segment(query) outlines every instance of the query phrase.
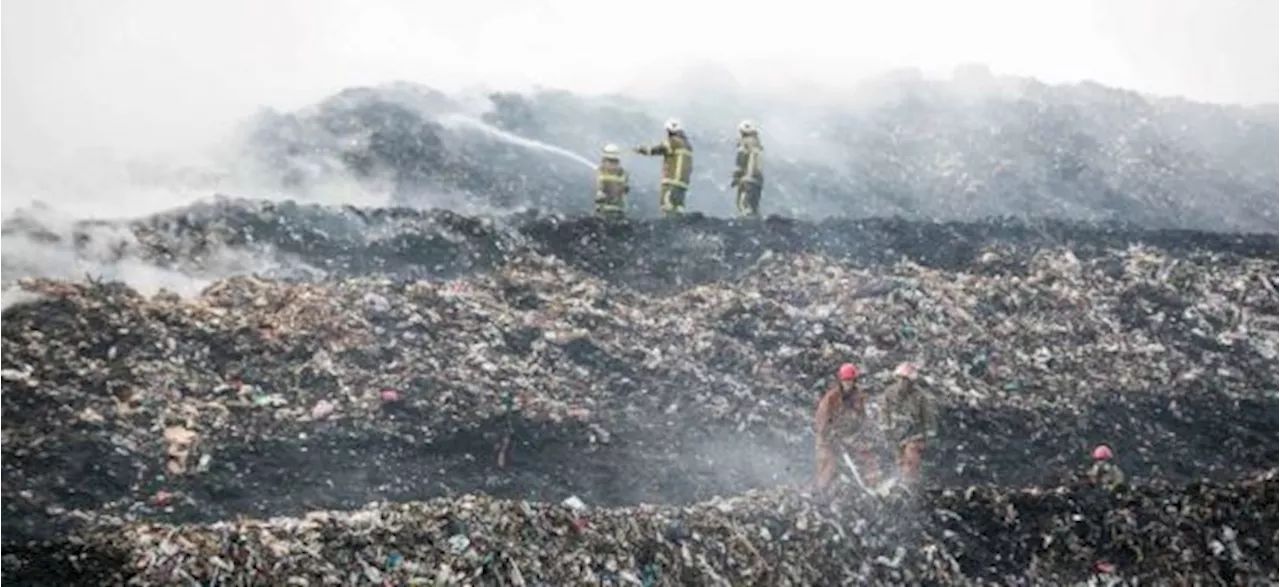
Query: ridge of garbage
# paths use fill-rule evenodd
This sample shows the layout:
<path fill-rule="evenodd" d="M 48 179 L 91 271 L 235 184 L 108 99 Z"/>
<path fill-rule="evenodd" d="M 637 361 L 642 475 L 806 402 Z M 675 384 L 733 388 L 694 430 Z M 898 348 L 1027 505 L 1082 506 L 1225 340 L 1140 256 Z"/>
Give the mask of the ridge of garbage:
<path fill-rule="evenodd" d="M 1280 238 L 1274 233 L 1238 234 L 1176 229 L 1151 229 L 1120 222 L 1096 223 L 1044 218 L 990 218 L 977 222 L 939 222 L 893 218 L 797 220 L 773 216 L 760 222 L 693 216 L 676 223 L 642 220 L 619 223 L 543 214 L 536 210 L 502 216 L 465 216 L 451 211 L 323 205 L 288 201 L 279 202 L 221 196 L 133 221 L 82 221 L 67 225 L 52 222 L 36 210 L 20 210 L 3 221 L 4 239 L 69 249 L 72 259 L 85 259 L 109 278 L 115 266 L 134 260 L 210 278 L 252 271 L 262 276 L 293 281 L 375 275 L 397 280 L 446 279 L 494 269 L 519 250 L 552 255 L 594 275 L 647 291 L 680 289 L 698 283 L 728 279 L 751 267 L 762 254 L 817 254 L 863 264 L 886 264 L 906 258 L 922 265 L 955 270 L 969 266 L 985 252 L 1061 247 L 1086 260 L 1109 249 L 1148 247 L 1178 255 L 1204 254 L 1273 260 Z M 40 275 L 53 270 L 45 258 L 4 257 L 7 284 L 22 275 Z M 1016 264 L 994 263 L 984 271 L 1022 271 Z M 80 279 L 83 273 L 56 276 Z"/>
<path fill-rule="evenodd" d="M 1277 451 L 1275 235 L 1230 235 L 1008 220 L 974 224 L 879 220 L 809 223 L 775 219 L 756 225 L 711 219 L 613 225 L 559 218 L 485 219 L 440 213 L 224 201 L 130 223 L 128 246 L 115 253 L 199 270 L 201 250 L 273 251 L 324 268 L 321 273 L 287 279 L 245 275 L 215 280 L 197 296 L 145 295 L 121 283 L 28 277 L 13 284 L 31 296 L 2 314 L 5 580 L 40 566 L 67 571 L 78 549 L 120 557 L 94 579 L 112 584 L 132 568 L 138 585 L 234 578 L 255 564 L 271 584 L 375 584 L 418 577 L 496 584 L 600 583 L 805 584 L 828 581 L 1042 584 L 1105 574 L 1129 580 L 1275 578 L 1276 498 L 1274 470 Z M 920 495 L 878 505 L 847 495 L 826 506 L 797 489 L 812 474 L 811 410 L 834 365 L 854 357 L 876 389 L 900 360 L 915 360 L 945 414 Z M 1127 493 L 1113 495 L 1077 482 L 1089 446 L 1110 442 L 1133 481 Z M 354 510 L 371 501 L 390 502 L 361 514 L 311 514 L 339 520 L 325 532 L 273 546 L 263 536 L 305 527 L 309 510 Z M 551 535 L 543 550 L 432 525 L 441 518 L 466 518 L 470 527 Z M 674 513 L 681 512 L 711 538 L 653 546 Z M 557 535 L 570 497 L 592 509 L 583 526 Z M 467 247 L 492 253 L 464 266 L 436 262 Z M 831 542 L 861 523 L 875 546 Z M 785 525 L 803 521 L 817 529 L 782 545 Z M 236 517 L 280 518 L 264 530 Z M 6 222 L 7 233 L 35 234 L 30 225 Z M 366 524 L 395 522 L 401 530 L 370 530 Z M 849 523 L 821 525 L 817 510 Z M 69 240 L 92 250 L 92 236 Z"/>
<path fill-rule="evenodd" d="M 1276 105 L 1241 107 L 1163 98 L 1093 83 L 1047 84 L 1033 79 L 971 71 L 946 79 L 923 77 L 909 70 L 866 81 L 840 101 L 803 105 L 731 87 L 682 88 L 656 103 L 605 96 L 586 96 L 558 90 L 490 93 L 487 97 L 449 95 L 426 86 L 405 82 L 346 88 L 310 106 L 285 112 L 267 110 L 248 123 L 243 160 L 254 164 L 283 191 L 304 197 L 323 192 L 332 181 L 366 183 L 400 204 L 457 208 L 529 205 L 566 214 L 590 213 L 592 164 L 605 144 L 640 145 L 659 140 L 666 117 L 677 116 L 696 146 L 689 209 L 722 216 L 734 213 L 734 196 L 723 190 L 733 168 L 740 115 L 755 119 L 768 155 L 763 212 L 805 218 L 839 215 L 881 217 L 895 215 L 969 221 L 1013 211 L 1062 218 L 1129 221 L 1149 226 L 1239 231 L 1272 230 L 1276 225 L 1278 151 Z M 657 216 L 658 166 L 623 156 L 631 178 L 630 215 Z"/>
<path fill-rule="evenodd" d="M 67 566 L 7 568 L 11 580 L 56 581 L 60 584 L 164 585 L 179 579 L 288 585 L 363 584 L 623 585 L 740 584 L 813 585 L 837 580 L 869 585 L 1185 584 L 1212 577 L 1237 584 L 1264 584 L 1262 577 L 1274 575 L 1277 507 L 1277 469 L 1236 482 L 1175 485 L 1160 481 L 1109 493 L 1080 481 L 1060 486 L 1014 490 L 987 485 L 876 499 L 846 488 L 823 501 L 796 489 L 758 490 L 683 507 L 644 505 L 617 509 L 593 508 L 575 499 L 552 504 L 468 494 L 457 498 L 401 503 L 373 502 L 353 511 L 314 511 L 297 518 L 243 519 L 199 525 L 125 524 L 109 519 L 93 532 L 66 539 L 16 548 L 31 560 L 51 551 L 79 557 Z M 1212 512 L 1207 526 L 1188 524 L 1195 512 Z"/>

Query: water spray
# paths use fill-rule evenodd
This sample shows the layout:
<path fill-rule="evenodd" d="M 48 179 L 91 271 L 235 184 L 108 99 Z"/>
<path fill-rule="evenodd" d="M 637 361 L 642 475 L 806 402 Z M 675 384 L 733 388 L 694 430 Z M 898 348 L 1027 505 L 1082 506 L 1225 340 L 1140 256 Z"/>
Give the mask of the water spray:
<path fill-rule="evenodd" d="M 576 153 L 561 147 L 532 139 L 527 138 L 508 132 L 475 118 L 461 114 L 454 113 L 441 116 L 438 120 L 441 124 L 451 128 L 468 127 L 509 143 L 558 155 L 580 163 L 589 168 L 595 169 L 596 163 Z"/>

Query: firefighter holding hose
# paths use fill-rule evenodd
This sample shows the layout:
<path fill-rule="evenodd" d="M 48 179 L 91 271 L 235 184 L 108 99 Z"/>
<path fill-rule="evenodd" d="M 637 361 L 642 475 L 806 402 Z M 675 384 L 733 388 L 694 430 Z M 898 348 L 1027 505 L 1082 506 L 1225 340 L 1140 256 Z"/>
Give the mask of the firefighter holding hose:
<path fill-rule="evenodd" d="M 660 209 L 663 217 L 673 217 L 683 215 L 685 200 L 691 179 L 693 166 L 693 149 L 684 129 L 678 120 L 670 119 L 665 123 L 666 138 L 656 145 L 635 147 L 635 152 L 642 155 L 663 157 L 662 176 L 660 187 Z"/>
<path fill-rule="evenodd" d="M 603 148 L 601 161 L 597 167 L 595 206 L 598 217 L 609 220 L 620 220 L 625 215 L 626 197 L 629 192 L 629 183 L 627 174 L 620 162 L 621 151 L 616 144 L 608 144 Z"/>

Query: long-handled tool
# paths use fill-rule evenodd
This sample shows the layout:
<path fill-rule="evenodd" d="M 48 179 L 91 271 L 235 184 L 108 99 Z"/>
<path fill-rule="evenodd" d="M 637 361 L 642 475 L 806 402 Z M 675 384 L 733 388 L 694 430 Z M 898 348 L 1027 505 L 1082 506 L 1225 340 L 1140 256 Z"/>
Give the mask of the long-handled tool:
<path fill-rule="evenodd" d="M 843 461 L 849 470 L 854 480 L 863 491 L 869 495 L 875 495 L 873 491 L 865 484 L 857 468 L 847 453 L 842 451 L 841 455 Z"/>
<path fill-rule="evenodd" d="M 883 482 L 877 487 L 873 489 L 867 486 L 863 480 L 856 466 L 846 452 L 842 452 L 841 455 L 854 480 L 863 491 L 869 495 L 882 497 L 886 496 L 897 483 L 897 477 L 891 478 Z"/>

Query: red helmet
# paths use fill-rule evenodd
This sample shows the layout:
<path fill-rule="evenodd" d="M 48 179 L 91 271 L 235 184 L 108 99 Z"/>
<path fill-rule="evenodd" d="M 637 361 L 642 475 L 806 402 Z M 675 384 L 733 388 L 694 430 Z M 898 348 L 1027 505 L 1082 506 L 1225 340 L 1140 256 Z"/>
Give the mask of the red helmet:
<path fill-rule="evenodd" d="M 1112 450 L 1107 445 L 1103 444 L 1095 447 L 1092 454 L 1092 458 L 1097 461 L 1110 460 L 1113 456 Z"/>
<path fill-rule="evenodd" d="M 859 375 L 859 370 L 853 363 L 846 363 L 841 365 L 838 371 L 838 378 L 842 381 L 854 381 Z"/>

